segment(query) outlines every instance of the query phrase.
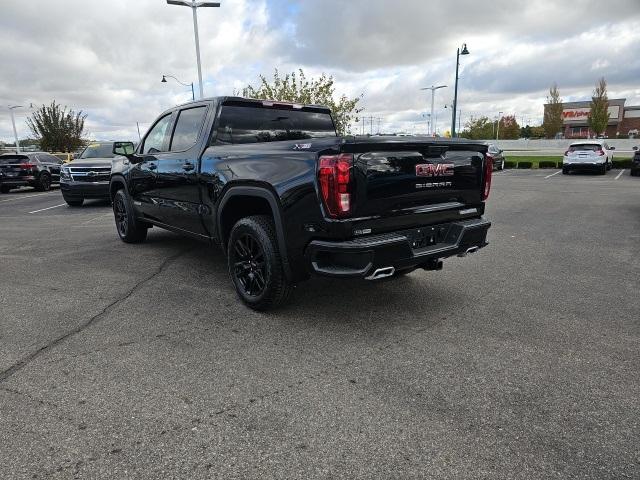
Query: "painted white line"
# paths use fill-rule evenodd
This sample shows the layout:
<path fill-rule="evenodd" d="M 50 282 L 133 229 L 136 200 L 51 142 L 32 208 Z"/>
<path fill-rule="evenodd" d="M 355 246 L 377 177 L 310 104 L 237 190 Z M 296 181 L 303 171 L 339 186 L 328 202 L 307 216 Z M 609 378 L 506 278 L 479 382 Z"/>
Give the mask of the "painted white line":
<path fill-rule="evenodd" d="M 31 214 L 47 210 L 55 208 L 66 205 L 68 204 L 64 203 L 62 204 L 61 204 L 45 208 L 29 212 L 27 213 Z"/>
<path fill-rule="evenodd" d="M 85 225 L 94 221 L 108 216 L 112 216 L 113 215 L 110 211 L 109 213 L 98 216 L 90 219 L 84 222 L 82 222 L 82 225 Z"/>
<path fill-rule="evenodd" d="M 15 197 L 3 200 L 0 200 L 0 204 L 1 203 L 18 200 L 25 198 L 27 198 L 45 195 L 49 195 L 55 192 L 46 192 L 48 193 L 43 193 L 30 195 Z"/>
<path fill-rule="evenodd" d="M 621 170 L 619 174 L 615 177 L 615 180 L 619 179 L 621 177 L 625 170 L 623 170 L 625 169 Z"/>
<path fill-rule="evenodd" d="M 560 173 L 561 173 L 561 170 L 558 171 L 552 174 L 546 176 L 543 178 L 547 179 Z"/>

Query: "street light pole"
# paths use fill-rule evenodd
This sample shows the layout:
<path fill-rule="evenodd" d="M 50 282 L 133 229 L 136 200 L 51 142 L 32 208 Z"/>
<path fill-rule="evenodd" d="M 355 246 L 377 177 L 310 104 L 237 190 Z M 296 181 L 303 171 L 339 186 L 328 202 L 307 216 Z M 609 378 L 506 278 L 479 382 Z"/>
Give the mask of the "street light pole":
<path fill-rule="evenodd" d="M 455 86 L 454 91 L 454 99 L 452 109 L 452 119 L 451 136 L 453 139 L 456 135 L 456 122 L 457 100 L 458 87 L 459 73 L 459 59 L 460 55 L 468 55 L 469 53 L 465 42 L 462 46 L 462 51 L 459 47 L 457 50 L 456 63 Z"/>
<path fill-rule="evenodd" d="M 496 132 L 496 140 L 500 139 L 499 138 L 499 127 L 501 119 L 501 115 L 505 112 L 499 112 L 498 117 L 497 127 Z"/>
<path fill-rule="evenodd" d="M 197 17 L 197 8 L 202 7 L 220 7 L 220 2 L 214 2 L 198 1 L 194 0 L 190 1 L 186 0 L 166 0 L 167 4 L 185 6 L 192 8 L 194 29 L 195 44 L 196 52 L 199 87 L 200 98 L 204 98 L 201 65 L 198 28 Z"/>
<path fill-rule="evenodd" d="M 425 87 L 420 89 L 423 90 L 431 90 L 431 114 L 430 119 L 434 118 L 434 106 L 435 90 L 442 88 L 446 88 L 448 86 L 444 85 L 434 86 L 433 85 L 430 87 Z M 432 136 L 435 136 L 435 132 L 433 130 L 433 124 L 431 124 L 431 128 L 430 128 Z"/>
<path fill-rule="evenodd" d="M 20 146 L 18 138 L 16 126 L 15 124 L 14 109 L 23 107 L 20 105 L 15 105 L 13 106 L 8 106 L 10 113 L 12 124 L 15 142 L 16 149 L 16 153 L 20 153 Z"/>
<path fill-rule="evenodd" d="M 166 78 L 167 77 L 174 79 L 176 82 L 184 86 L 190 86 L 192 94 L 192 100 L 195 100 L 193 82 L 192 82 L 188 84 L 181 81 L 174 76 L 170 75 L 165 75 L 163 74 L 162 78 L 161 83 L 167 83 Z"/>

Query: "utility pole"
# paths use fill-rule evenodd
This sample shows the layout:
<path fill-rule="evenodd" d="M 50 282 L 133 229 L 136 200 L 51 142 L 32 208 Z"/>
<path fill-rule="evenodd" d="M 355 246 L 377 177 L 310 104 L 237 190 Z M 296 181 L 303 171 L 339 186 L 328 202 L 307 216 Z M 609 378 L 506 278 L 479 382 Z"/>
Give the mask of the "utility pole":
<path fill-rule="evenodd" d="M 500 139 L 499 138 L 499 128 L 501 119 L 501 115 L 505 112 L 499 112 L 498 117 L 497 127 L 496 130 L 496 140 Z"/>
<path fill-rule="evenodd" d="M 220 3 L 216 2 L 198 1 L 194 0 L 190 1 L 186 0 L 166 0 L 167 4 L 191 7 L 193 16 L 194 32 L 196 53 L 199 87 L 200 98 L 204 98 L 201 65 L 200 54 L 199 39 L 197 17 L 197 8 L 204 7 L 220 7 Z"/>

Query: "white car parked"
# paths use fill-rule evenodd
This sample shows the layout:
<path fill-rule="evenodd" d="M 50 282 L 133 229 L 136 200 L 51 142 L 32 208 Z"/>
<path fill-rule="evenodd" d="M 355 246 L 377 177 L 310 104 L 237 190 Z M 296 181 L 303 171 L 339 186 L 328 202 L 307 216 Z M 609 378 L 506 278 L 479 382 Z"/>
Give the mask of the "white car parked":
<path fill-rule="evenodd" d="M 563 159 L 563 174 L 567 174 L 572 170 L 594 170 L 603 175 L 612 168 L 613 153 L 614 147 L 610 147 L 605 141 L 585 141 L 572 143 L 569 148 L 565 153 Z"/>

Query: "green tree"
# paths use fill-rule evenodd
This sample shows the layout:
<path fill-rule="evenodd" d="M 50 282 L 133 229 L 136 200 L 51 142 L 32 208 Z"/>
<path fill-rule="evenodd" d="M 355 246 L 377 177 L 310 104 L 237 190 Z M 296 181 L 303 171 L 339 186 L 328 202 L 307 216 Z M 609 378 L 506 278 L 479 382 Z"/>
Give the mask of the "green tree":
<path fill-rule="evenodd" d="M 532 136 L 532 127 L 529 126 L 529 125 L 525 125 L 527 126 L 521 127 L 520 132 L 520 137 L 523 138 L 531 138 Z"/>
<path fill-rule="evenodd" d="M 485 116 L 479 117 L 471 117 L 470 120 L 465 123 L 465 128 L 461 134 L 462 137 L 470 139 L 491 139 L 494 134 L 495 124 L 489 120 L 489 118 Z"/>
<path fill-rule="evenodd" d="M 349 133 L 351 123 L 360 121 L 357 116 L 363 109 L 357 106 L 362 96 L 352 99 L 343 94 L 336 99 L 334 95 L 335 89 L 333 76 L 327 77 L 324 73 L 318 78 L 307 79 L 302 69 L 297 72 L 287 74 L 282 78 L 276 68 L 271 82 L 265 76 L 260 75 L 260 83 L 258 87 L 249 85 L 241 90 L 241 95 L 245 97 L 292 102 L 304 104 L 316 104 L 330 107 L 338 135 L 343 135 Z"/>
<path fill-rule="evenodd" d="M 533 126 L 535 127 L 531 127 L 531 134 L 530 138 L 545 138 L 546 136 L 546 132 L 543 126 Z"/>
<path fill-rule="evenodd" d="M 547 98 L 547 107 L 544 112 L 544 116 L 543 125 L 545 132 L 547 138 L 554 138 L 562 130 L 563 122 L 562 118 L 563 102 L 556 84 L 554 83 L 550 88 Z"/>
<path fill-rule="evenodd" d="M 34 112 L 27 120 L 27 124 L 38 141 L 41 149 L 49 151 L 71 152 L 79 148 L 83 143 L 82 135 L 84 130 L 84 124 L 86 117 L 81 111 L 76 113 L 71 109 L 67 110 L 66 106 L 63 108 L 54 101 L 49 106 L 43 105 Z"/>
<path fill-rule="evenodd" d="M 598 81 L 594 90 L 592 100 L 590 106 L 590 112 L 588 118 L 588 124 L 591 129 L 596 135 L 600 135 L 606 130 L 610 117 L 608 110 L 607 84 L 604 77 Z"/>
<path fill-rule="evenodd" d="M 520 136 L 520 127 L 514 115 L 509 115 L 501 118 L 499 122 L 499 135 L 500 139 L 518 139 Z"/>

